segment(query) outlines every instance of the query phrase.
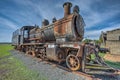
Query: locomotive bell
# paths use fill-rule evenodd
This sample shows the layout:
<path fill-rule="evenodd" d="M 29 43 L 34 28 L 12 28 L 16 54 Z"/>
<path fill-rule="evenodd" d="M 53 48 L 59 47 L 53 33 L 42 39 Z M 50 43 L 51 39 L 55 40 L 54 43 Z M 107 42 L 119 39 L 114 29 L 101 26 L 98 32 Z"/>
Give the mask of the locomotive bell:
<path fill-rule="evenodd" d="M 67 17 L 70 13 L 70 8 L 72 7 L 72 3 L 68 2 L 66 2 L 63 4 L 64 10 L 64 17 Z"/>

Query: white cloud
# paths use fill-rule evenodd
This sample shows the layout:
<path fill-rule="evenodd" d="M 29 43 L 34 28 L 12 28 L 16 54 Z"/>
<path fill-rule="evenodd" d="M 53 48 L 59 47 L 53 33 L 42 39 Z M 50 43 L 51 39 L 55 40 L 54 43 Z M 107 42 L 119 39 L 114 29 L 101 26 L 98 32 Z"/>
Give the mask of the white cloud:
<path fill-rule="evenodd" d="M 82 14 L 82 15 L 84 19 L 86 24 L 86 28 L 91 28 L 96 25 L 110 19 L 111 18 L 115 16 L 115 15 L 120 13 L 119 7 L 120 5 L 109 5 L 109 2 L 108 2 L 104 4 L 104 2 L 106 1 L 102 0 L 91 0 L 93 1 L 89 0 L 74 0 L 73 3 L 79 5 L 80 9 L 81 14 L 82 13 L 86 13 L 84 14 Z M 92 6 L 96 7 L 97 6 L 93 6 L 95 5 L 98 4 L 98 6 L 97 7 L 102 8 L 105 10 L 101 12 L 97 12 L 99 11 L 99 9 L 97 10 L 93 10 L 93 7 L 90 6 Z M 99 4 L 99 3 L 103 3 L 103 5 L 100 7 Z M 108 8 L 106 8 L 107 5 Z"/>
<path fill-rule="evenodd" d="M 16 30 L 18 28 L 16 24 L 12 22 L 7 19 L 3 18 L 0 17 L 0 24 L 4 26 L 5 27 L 12 28 L 10 29 Z"/>
<path fill-rule="evenodd" d="M 19 0 L 13 0 L 13 2 L 19 6 L 21 7 L 17 10 L 19 11 L 15 11 L 12 9 L 10 7 L 9 11 L 7 7 L 7 9 L 1 9 L 2 14 L 6 15 L 6 16 L 10 17 L 20 24 L 21 25 L 22 23 L 22 27 L 24 25 L 32 25 L 36 24 L 41 26 L 41 23 L 43 19 L 48 19 L 51 23 L 52 18 L 55 17 L 58 19 L 58 18 L 62 18 L 63 17 L 63 13 L 60 11 L 63 10 L 62 5 L 63 4 L 59 4 L 61 5 L 61 10 L 58 10 L 59 7 L 57 7 L 58 4 L 53 5 L 53 2 L 52 5 L 49 3 L 42 3 L 42 1 L 37 1 L 35 2 L 28 0 L 23 1 Z M 14 18 L 11 17 L 15 16 L 14 17 Z"/>
<path fill-rule="evenodd" d="M 95 39 L 99 39 L 99 37 L 102 31 L 104 32 L 116 29 L 120 28 L 120 23 L 115 25 L 109 26 L 108 27 L 98 30 L 90 30 L 85 32 L 85 38 L 88 37 L 86 38 Z"/>
<path fill-rule="evenodd" d="M 52 5 L 55 3 L 51 4 L 49 2 L 45 4 L 41 3 L 42 2 L 34 3 L 30 1 L 29 0 L 29 5 L 34 9 L 35 13 L 39 13 L 37 14 L 41 15 L 42 19 L 49 19 L 47 20 L 51 21 L 53 17 L 62 18 L 63 16 L 61 15 L 63 15 L 62 11 L 60 11 L 56 10 L 60 7 L 57 7 L 57 3 L 56 5 Z M 62 5 L 61 3 L 61 10 L 63 10 Z"/>
<path fill-rule="evenodd" d="M 49 0 L 48 2 L 48 3 L 44 3 L 44 0 L 42 3 L 42 0 L 34 2 L 29 0 L 22 0 L 24 1 L 18 0 L 13 0 L 15 3 L 22 7 L 25 7 L 22 11 L 14 12 L 19 15 L 15 15 L 15 17 L 22 19 L 18 21 L 21 22 L 19 21 L 23 22 L 22 21 L 26 23 L 27 24 L 37 24 L 35 23 L 39 24 L 41 23 L 40 19 L 35 15 L 37 15 L 41 16 L 42 20 L 45 18 L 49 20 L 51 23 L 51 21 L 54 16 L 58 18 L 62 18 L 63 16 L 63 6 L 62 6 L 65 1 L 64 2 L 60 1 L 58 3 L 54 3 L 53 1 L 52 5 Z M 106 11 L 99 13 L 97 11 L 93 10 L 91 6 L 95 4 L 97 3 L 95 2 L 105 2 L 102 0 L 92 0 L 94 1 L 86 0 L 69 0 L 73 3 L 73 7 L 75 5 L 79 5 L 80 9 L 80 13 L 87 13 L 87 15 L 82 14 L 82 15 L 84 19 L 86 24 L 86 28 L 90 28 L 95 25 L 97 25 L 97 24 L 109 19 L 110 18 L 114 16 L 118 13 L 120 12 L 119 8 L 115 8 L 119 5 L 112 5 L 107 9 L 106 10 Z M 103 5 L 103 7 L 106 6 L 108 5 Z M 59 10 L 59 11 L 57 10 L 58 8 Z M 14 14 L 13 12 L 12 14 Z M 22 18 L 23 17 L 25 18 Z"/>
<path fill-rule="evenodd" d="M 4 6 L 8 8 L 2 8 L 0 9 L 0 13 L 1 13 L 7 17 L 12 19 L 11 20 L 4 18 L 0 18 L 0 24 L 10 28 L 14 30 L 18 28 L 19 26 L 19 28 L 24 25 L 32 25 L 37 24 L 41 26 L 41 21 L 45 18 L 49 20 L 51 23 L 52 18 L 55 17 L 58 19 L 62 18 L 64 13 L 63 10 L 63 3 L 67 1 L 60 0 L 58 1 L 51 0 L 53 1 L 49 1 L 45 0 L 46 1 L 40 0 L 35 0 L 37 1 L 31 0 L 12 0 L 11 2 L 15 4 L 16 6 L 16 8 L 15 8 L 9 4 L 8 6 Z M 72 0 L 68 0 L 73 3 L 73 7 L 74 5 L 78 5 L 80 8 L 80 13 L 83 17 L 85 21 L 86 25 L 86 29 L 90 29 L 94 27 L 93 26 L 100 24 L 104 24 L 101 22 L 104 22 L 109 19 L 114 17 L 116 14 L 120 13 L 119 7 L 120 5 L 118 4 L 110 5 L 106 5 L 110 3 L 109 2 L 105 5 L 104 2 L 104 0 Z M 109 26 L 105 26 L 106 28 L 99 30 L 95 30 L 87 31 L 85 32 L 85 36 L 88 36 L 93 39 L 97 39 L 102 31 L 113 30 L 111 29 L 119 28 L 120 26 L 119 24 L 115 25 L 116 23 L 112 22 L 114 23 L 110 23 L 110 28 Z M 108 6 L 108 8 L 105 8 L 103 12 L 98 12 L 97 10 L 93 10 L 92 6 L 96 4 L 96 2 L 99 3 L 99 2 L 103 2 L 103 5 L 99 8 L 101 8 L 105 6 Z M 11 21 L 14 20 L 14 22 Z M 15 23 L 16 22 L 18 23 Z"/>

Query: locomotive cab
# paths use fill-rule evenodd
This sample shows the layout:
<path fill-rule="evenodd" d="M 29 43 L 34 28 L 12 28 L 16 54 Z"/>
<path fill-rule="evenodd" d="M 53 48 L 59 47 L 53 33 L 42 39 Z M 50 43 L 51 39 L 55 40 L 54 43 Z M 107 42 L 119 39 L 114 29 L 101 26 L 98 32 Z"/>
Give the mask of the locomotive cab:
<path fill-rule="evenodd" d="M 24 26 L 20 29 L 21 33 L 21 41 L 20 42 L 21 44 L 25 43 L 29 43 L 29 37 L 30 37 L 29 33 L 31 29 L 35 28 L 35 26 Z"/>

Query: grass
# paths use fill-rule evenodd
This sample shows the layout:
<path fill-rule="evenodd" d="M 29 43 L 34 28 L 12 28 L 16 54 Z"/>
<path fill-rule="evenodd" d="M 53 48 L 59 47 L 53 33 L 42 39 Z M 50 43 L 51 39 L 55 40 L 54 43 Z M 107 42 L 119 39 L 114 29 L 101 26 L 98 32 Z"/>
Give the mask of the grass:
<path fill-rule="evenodd" d="M 106 63 L 110 66 L 114 68 L 120 69 L 120 62 L 113 62 L 105 60 Z M 105 55 L 105 53 L 99 53 L 99 55 L 103 58 Z"/>
<path fill-rule="evenodd" d="M 6 56 L 10 55 L 9 50 L 14 49 L 12 48 L 14 47 L 9 44 L 0 44 L 0 58 Z"/>
<path fill-rule="evenodd" d="M 117 62 L 105 61 L 108 65 L 114 68 L 120 69 L 120 62 Z"/>
<path fill-rule="evenodd" d="M 99 57 L 100 56 L 103 58 L 105 55 L 105 53 L 99 53 Z M 95 59 L 95 54 L 91 54 L 91 59 L 95 60 L 93 59 Z"/>
<path fill-rule="evenodd" d="M 12 56 L 11 57 L 11 53 L 9 53 L 9 49 L 10 50 L 14 48 L 9 44 L 0 44 L 0 80 L 48 80 L 46 77 L 34 70 L 34 71 L 27 68 L 21 61 L 17 59 Z M 119 68 L 120 70 L 120 63 L 116 63 L 108 61 L 105 61 L 106 63 L 115 68 Z M 104 53 L 100 53 L 98 54 L 102 57 L 104 57 L 105 54 Z M 92 59 L 96 58 L 95 57 L 95 55 L 91 55 Z"/>
<path fill-rule="evenodd" d="M 120 69 L 120 62 L 113 62 L 105 60 L 106 63 L 110 66 L 114 68 Z M 105 53 L 99 53 L 99 57 L 100 56 L 103 58 L 105 55 Z M 93 59 L 95 59 L 95 55 L 93 54 L 91 54 L 91 59 L 95 60 Z"/>
<path fill-rule="evenodd" d="M 41 74 L 34 70 L 34 71 L 27 68 L 21 61 L 17 59 L 12 56 L 9 56 L 10 54 L 8 51 L 14 48 L 10 45 L 6 44 L 2 44 L 2 46 L 0 43 L 0 80 L 47 80 L 47 78 Z"/>

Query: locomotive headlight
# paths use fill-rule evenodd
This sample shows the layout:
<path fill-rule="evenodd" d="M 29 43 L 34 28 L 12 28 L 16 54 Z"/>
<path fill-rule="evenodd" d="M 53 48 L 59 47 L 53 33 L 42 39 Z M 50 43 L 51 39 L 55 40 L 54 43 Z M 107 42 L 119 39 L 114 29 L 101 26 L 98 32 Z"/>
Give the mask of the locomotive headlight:
<path fill-rule="evenodd" d="M 48 45 L 48 48 L 55 48 L 56 45 L 52 44 Z"/>

